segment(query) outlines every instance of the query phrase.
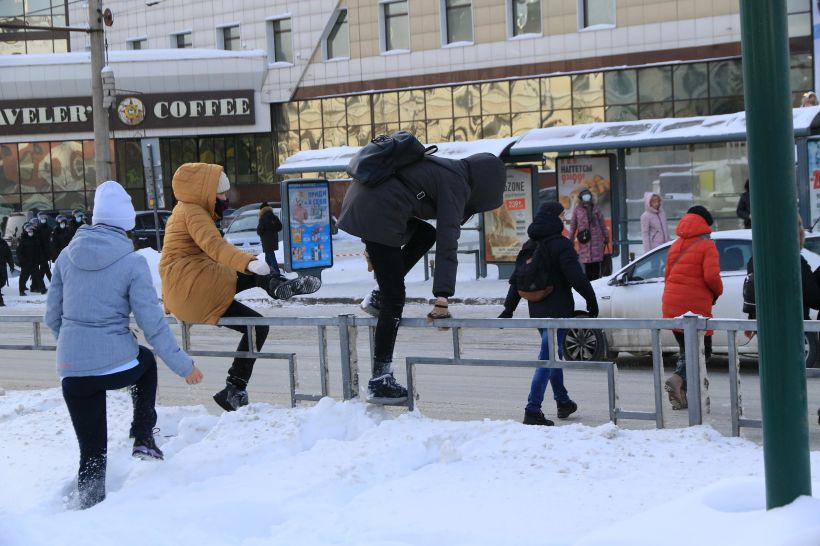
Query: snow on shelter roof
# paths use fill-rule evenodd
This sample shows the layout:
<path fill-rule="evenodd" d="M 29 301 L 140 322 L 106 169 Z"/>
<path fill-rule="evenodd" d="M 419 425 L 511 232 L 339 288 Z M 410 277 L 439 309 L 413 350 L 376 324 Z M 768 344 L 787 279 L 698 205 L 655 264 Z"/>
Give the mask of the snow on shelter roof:
<path fill-rule="evenodd" d="M 652 119 L 618 122 L 610 122 L 534 129 L 522 135 L 510 149 L 511 157 L 538 153 L 642 147 L 746 140 L 745 111 L 731 114 L 699 117 Z M 820 128 L 820 106 L 793 109 L 794 135 L 798 137 L 813 135 L 812 130 Z"/>
<path fill-rule="evenodd" d="M 277 174 L 307 173 L 318 172 L 336 172 L 345 171 L 350 160 L 362 147 L 341 146 L 323 149 L 301 151 L 287 158 L 277 170 Z M 435 156 L 451 159 L 461 159 L 477 153 L 491 153 L 498 157 L 513 143 L 517 140 L 517 136 L 498 139 L 485 139 L 474 141 L 444 142 L 435 144 L 438 148 Z"/>

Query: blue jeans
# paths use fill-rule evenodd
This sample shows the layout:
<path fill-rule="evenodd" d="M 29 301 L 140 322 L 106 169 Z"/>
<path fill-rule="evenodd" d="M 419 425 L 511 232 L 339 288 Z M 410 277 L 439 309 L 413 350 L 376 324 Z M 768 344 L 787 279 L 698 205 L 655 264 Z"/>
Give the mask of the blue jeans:
<path fill-rule="evenodd" d="M 270 266 L 271 272 L 276 275 L 281 276 L 281 272 L 278 266 L 277 260 L 274 252 L 264 252 L 265 262 Z"/>
<path fill-rule="evenodd" d="M 567 389 L 565 388 L 563 378 L 563 370 L 560 368 L 537 368 L 534 373 L 528 398 L 528 403 L 526 407 L 526 411 L 533 412 L 541 411 L 542 403 L 544 399 L 547 384 L 550 383 L 552 387 L 555 402 L 565 402 L 570 400 Z M 548 353 L 549 341 L 546 329 L 539 329 L 542 341 L 538 360 L 544 360 L 548 358 Z M 566 334 L 566 329 L 558 329 L 557 333 L 558 341 L 558 357 L 563 359 L 563 345 Z"/>

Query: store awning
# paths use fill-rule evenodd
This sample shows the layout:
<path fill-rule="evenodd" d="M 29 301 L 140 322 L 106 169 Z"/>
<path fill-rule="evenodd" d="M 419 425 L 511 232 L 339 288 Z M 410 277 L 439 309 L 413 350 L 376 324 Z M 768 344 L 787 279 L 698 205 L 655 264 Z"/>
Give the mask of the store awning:
<path fill-rule="evenodd" d="M 676 145 L 746 140 L 745 111 L 733 114 L 699 117 L 654 119 L 620 122 L 610 122 L 534 129 L 522 135 L 510 149 L 511 157 L 550 152 L 562 152 Z M 820 130 L 820 106 L 793 109 L 794 137 L 808 136 Z"/>
<path fill-rule="evenodd" d="M 277 174 L 311 173 L 318 172 L 344 172 L 350 160 L 362 147 L 341 146 L 317 150 L 307 150 L 298 152 L 285 160 L 277 170 Z M 435 156 L 451 159 L 460 159 L 482 152 L 491 153 L 499 157 L 516 141 L 517 137 L 496 139 L 487 139 L 465 142 L 452 142 L 436 143 L 438 150 Z"/>

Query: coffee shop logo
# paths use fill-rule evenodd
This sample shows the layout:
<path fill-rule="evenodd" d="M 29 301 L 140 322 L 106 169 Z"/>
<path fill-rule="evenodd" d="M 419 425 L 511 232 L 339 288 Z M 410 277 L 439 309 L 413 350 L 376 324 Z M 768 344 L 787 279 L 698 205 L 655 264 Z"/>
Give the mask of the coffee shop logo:
<path fill-rule="evenodd" d="M 117 110 L 119 118 L 124 124 L 131 126 L 139 125 L 145 119 L 146 111 L 144 104 L 140 99 L 133 97 L 129 97 L 120 101 Z"/>

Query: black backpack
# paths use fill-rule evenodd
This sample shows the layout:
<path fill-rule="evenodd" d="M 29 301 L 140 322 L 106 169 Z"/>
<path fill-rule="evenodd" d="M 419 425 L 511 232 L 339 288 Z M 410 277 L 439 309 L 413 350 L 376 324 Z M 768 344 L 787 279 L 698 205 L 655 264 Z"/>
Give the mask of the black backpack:
<path fill-rule="evenodd" d="M 425 147 L 415 136 L 406 131 L 399 131 L 389 135 L 382 135 L 378 136 L 360 150 L 350 161 L 347 167 L 347 172 L 352 178 L 369 187 L 377 186 L 392 176 L 396 176 L 399 170 L 422 159 L 426 156 L 437 151 L 437 146 Z"/>
<path fill-rule="evenodd" d="M 551 267 L 549 254 L 544 244 L 555 236 L 534 242 L 534 245 L 524 245 L 516 260 L 515 281 L 518 294 L 524 299 L 531 302 L 538 302 L 542 301 L 551 294 L 554 288 L 554 282 L 551 277 Z"/>

